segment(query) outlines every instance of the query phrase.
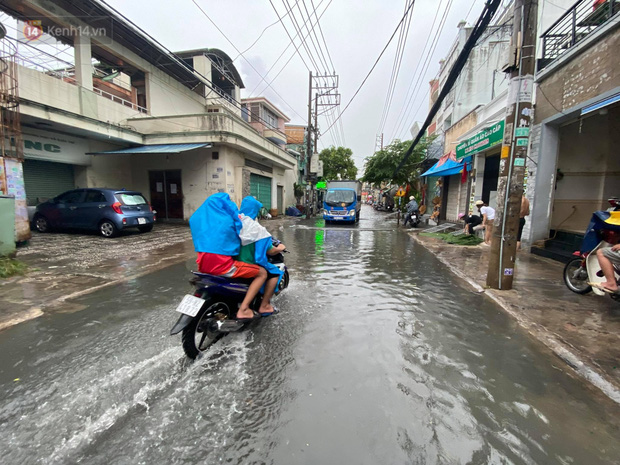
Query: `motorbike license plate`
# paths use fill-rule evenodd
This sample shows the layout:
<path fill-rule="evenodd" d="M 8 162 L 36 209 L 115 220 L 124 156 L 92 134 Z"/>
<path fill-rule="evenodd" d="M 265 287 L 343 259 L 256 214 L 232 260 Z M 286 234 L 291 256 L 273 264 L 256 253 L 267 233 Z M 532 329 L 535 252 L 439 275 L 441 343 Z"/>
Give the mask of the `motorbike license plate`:
<path fill-rule="evenodd" d="M 146 224 L 146 219 L 144 218 L 138 218 L 138 224 Z"/>
<path fill-rule="evenodd" d="M 180 303 L 175 310 L 186 315 L 193 317 L 198 313 L 205 301 L 201 298 L 190 295 L 185 295 Z"/>

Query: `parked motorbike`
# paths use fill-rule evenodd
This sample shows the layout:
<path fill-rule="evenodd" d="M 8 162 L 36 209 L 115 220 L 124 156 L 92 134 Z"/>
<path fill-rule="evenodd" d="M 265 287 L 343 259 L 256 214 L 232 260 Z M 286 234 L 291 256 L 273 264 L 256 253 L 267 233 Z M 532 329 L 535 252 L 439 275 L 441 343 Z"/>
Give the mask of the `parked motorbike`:
<path fill-rule="evenodd" d="M 252 279 L 237 279 L 211 275 L 193 271 L 194 277 L 189 281 L 195 288 L 194 294 L 185 296 L 177 308 L 182 314 L 169 333 L 174 336 L 182 331 L 182 345 L 185 353 L 190 359 L 194 359 L 202 352 L 208 349 L 210 345 L 229 333 L 244 330 L 252 321 L 236 321 L 236 316 L 239 306 L 246 294 Z M 275 291 L 276 296 L 289 285 L 289 274 L 285 264 L 283 253 L 267 257 L 269 261 L 279 268 L 284 273 Z M 249 307 L 255 311 L 259 310 L 262 300 L 262 295 L 258 294 Z M 279 245 L 279 241 L 274 240 L 274 246 Z"/>
<path fill-rule="evenodd" d="M 605 279 L 599 264 L 596 252 L 601 248 L 610 247 L 620 241 L 620 203 L 617 198 L 612 198 L 608 201 L 612 207 L 607 211 L 595 212 L 585 234 L 581 250 L 573 253 L 574 257 L 565 266 L 563 275 L 566 286 L 572 291 L 579 294 L 586 294 L 593 291 L 596 295 L 606 295 L 605 291 L 591 285 L 589 283 L 602 283 Z M 620 269 L 614 266 L 616 282 L 620 280 Z M 620 294 L 609 294 L 613 300 L 620 301 Z"/>

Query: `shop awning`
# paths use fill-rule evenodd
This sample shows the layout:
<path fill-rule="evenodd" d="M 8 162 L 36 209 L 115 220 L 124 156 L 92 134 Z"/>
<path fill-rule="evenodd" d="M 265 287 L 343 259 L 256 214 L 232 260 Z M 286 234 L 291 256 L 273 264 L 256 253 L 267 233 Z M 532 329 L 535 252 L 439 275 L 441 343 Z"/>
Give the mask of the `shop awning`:
<path fill-rule="evenodd" d="M 465 165 L 467 167 L 467 171 L 471 171 L 471 156 L 459 161 L 455 161 L 453 158 L 444 156 L 434 165 L 420 176 L 449 176 L 461 173 Z"/>
<path fill-rule="evenodd" d="M 582 116 L 589 113 L 599 110 L 607 106 L 611 105 L 620 101 L 620 93 L 619 93 L 607 98 L 599 101 L 582 109 L 581 114 Z"/>
<path fill-rule="evenodd" d="M 174 153 L 178 153 L 204 147 L 209 148 L 213 147 L 211 143 L 194 143 L 192 144 L 171 144 L 149 145 L 134 147 L 111 151 L 94 152 L 86 153 L 89 155 L 102 155 L 125 154 L 151 154 Z"/>

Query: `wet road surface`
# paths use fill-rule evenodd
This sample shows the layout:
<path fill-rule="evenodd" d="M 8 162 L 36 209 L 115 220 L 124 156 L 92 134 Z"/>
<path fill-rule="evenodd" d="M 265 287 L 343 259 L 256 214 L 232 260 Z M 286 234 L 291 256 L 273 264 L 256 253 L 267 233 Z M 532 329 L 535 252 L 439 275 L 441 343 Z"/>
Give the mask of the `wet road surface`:
<path fill-rule="evenodd" d="M 183 295 L 191 290 L 187 282 L 192 260 L 74 301 L 73 313 L 47 315 L 0 333 L 0 454 L 4 463 L 182 464 L 613 464 L 620 463 L 619 408 L 571 375 L 543 347 L 523 333 L 511 319 L 483 297 L 467 291 L 432 255 L 385 221 L 385 215 L 364 207 L 359 226 L 334 225 L 323 229 L 321 220 L 304 220 L 274 232 L 293 252 L 286 256 L 292 284 L 276 301 L 282 313 L 259 322 L 250 330 L 225 337 L 196 363 L 186 363 L 178 338 L 167 335 L 177 316 L 173 309 Z"/>

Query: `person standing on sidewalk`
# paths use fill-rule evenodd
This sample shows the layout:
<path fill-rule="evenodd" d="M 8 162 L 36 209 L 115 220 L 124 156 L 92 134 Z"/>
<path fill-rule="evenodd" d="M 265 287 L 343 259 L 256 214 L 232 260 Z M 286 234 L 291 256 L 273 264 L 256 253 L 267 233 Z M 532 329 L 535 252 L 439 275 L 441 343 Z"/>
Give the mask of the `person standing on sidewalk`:
<path fill-rule="evenodd" d="M 526 222 L 525 217 L 530 215 L 530 207 L 529 200 L 523 194 L 521 202 L 520 215 L 518 234 L 517 237 L 517 250 L 521 249 L 521 239 L 524 226 Z"/>
<path fill-rule="evenodd" d="M 487 246 L 491 244 L 491 240 L 493 229 L 493 224 L 495 216 L 495 209 L 494 209 L 481 200 L 477 200 L 475 204 L 479 211 L 482 217 L 482 223 L 479 225 L 474 227 L 474 230 L 479 230 L 484 229 L 484 242 Z"/>

